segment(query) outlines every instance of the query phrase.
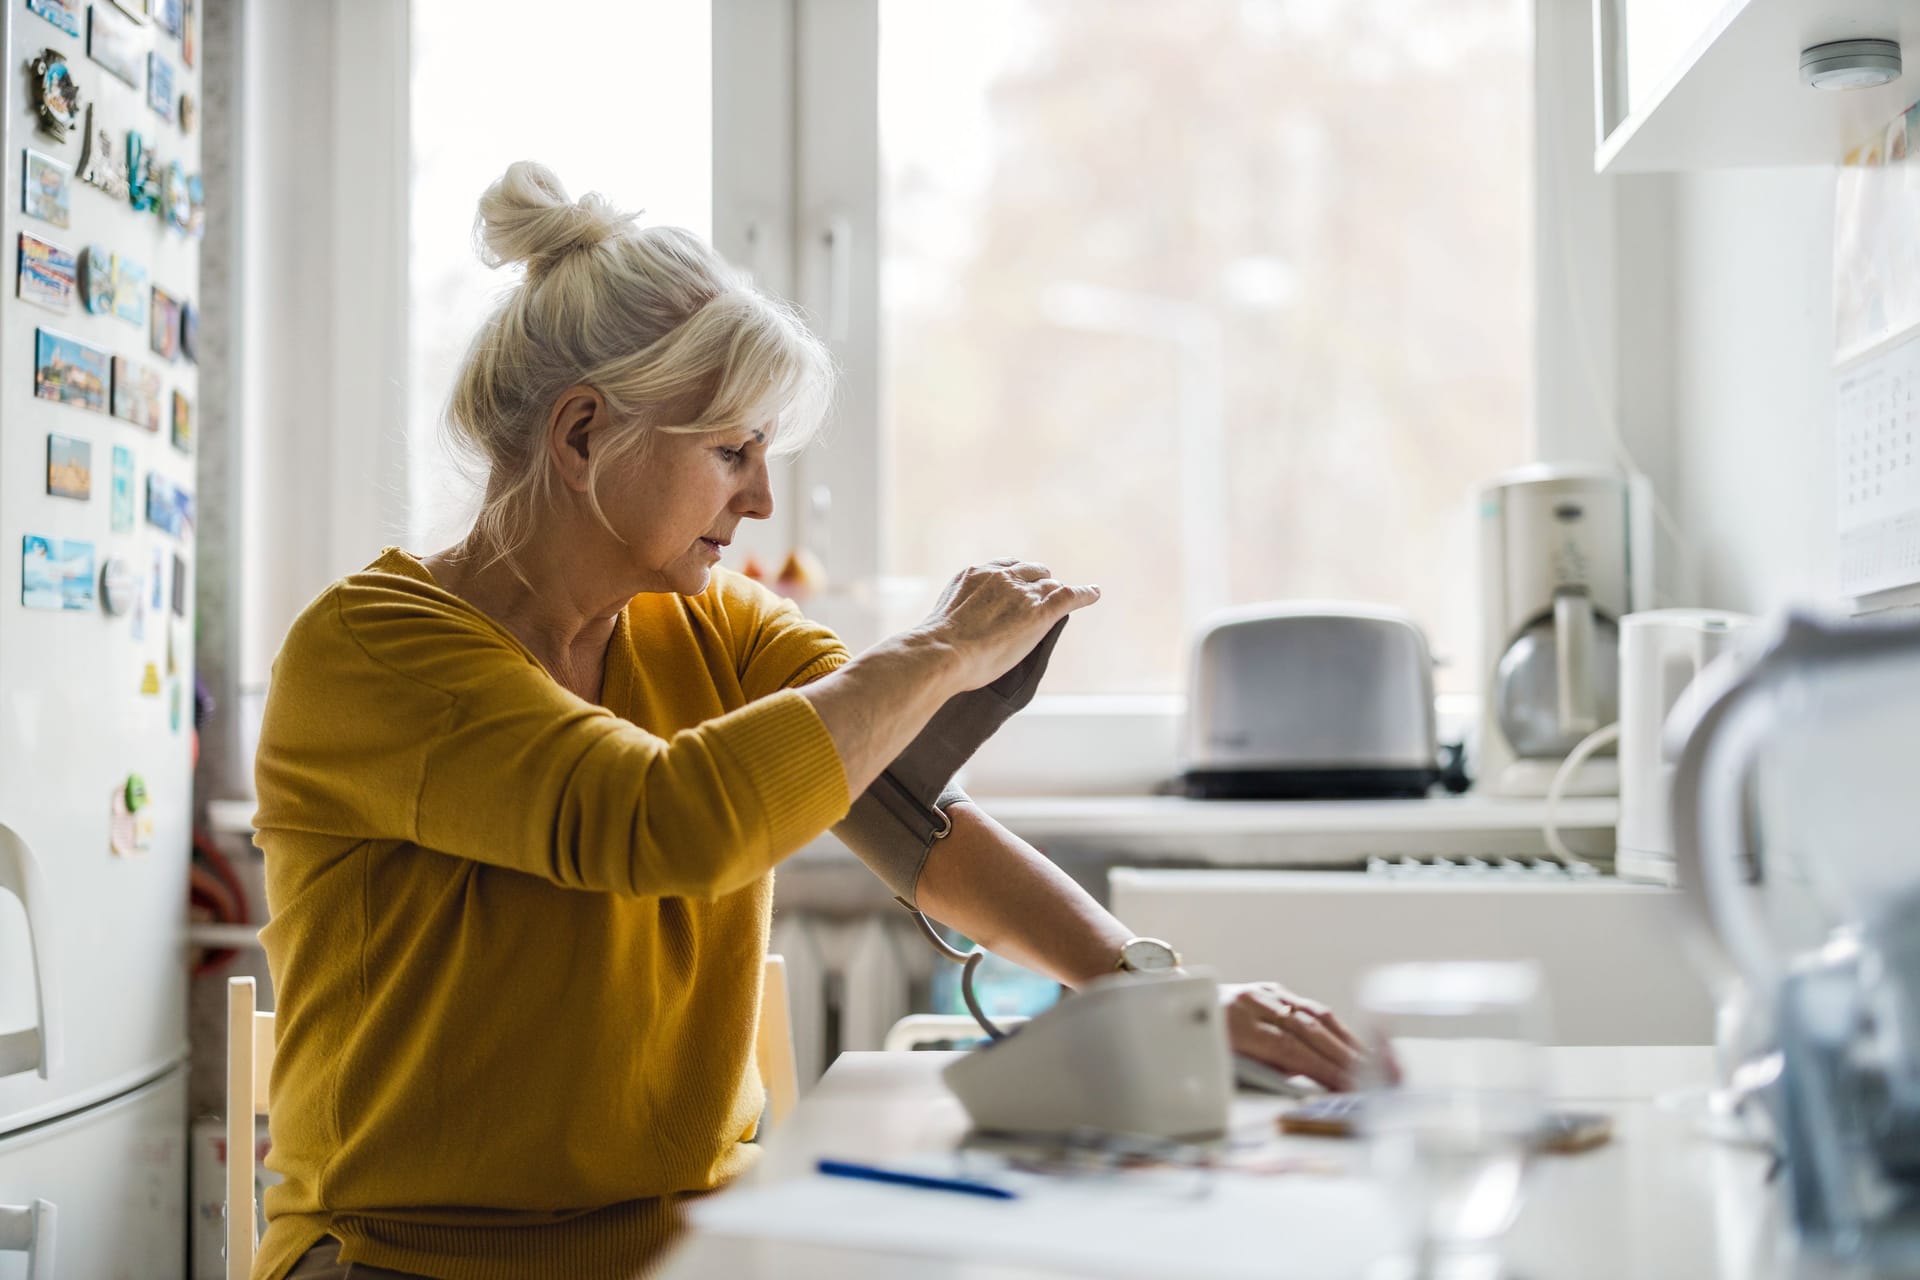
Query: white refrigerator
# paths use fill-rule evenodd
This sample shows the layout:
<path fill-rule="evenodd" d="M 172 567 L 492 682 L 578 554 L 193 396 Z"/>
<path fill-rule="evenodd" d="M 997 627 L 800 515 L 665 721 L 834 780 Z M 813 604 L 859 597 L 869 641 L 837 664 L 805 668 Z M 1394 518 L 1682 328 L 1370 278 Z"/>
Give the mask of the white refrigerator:
<path fill-rule="evenodd" d="M 200 191 L 200 52 L 192 0 L 8 0 L 4 12 L 8 90 L 0 134 L 7 286 L 0 296 L 0 1280 L 174 1278 L 186 1273 L 186 899 L 192 804 L 194 534 Z"/>

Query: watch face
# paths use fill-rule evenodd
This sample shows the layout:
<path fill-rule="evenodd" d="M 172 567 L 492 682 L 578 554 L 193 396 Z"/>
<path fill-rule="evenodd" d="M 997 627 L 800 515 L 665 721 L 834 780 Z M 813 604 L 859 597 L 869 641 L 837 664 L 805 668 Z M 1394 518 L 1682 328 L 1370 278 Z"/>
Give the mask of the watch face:
<path fill-rule="evenodd" d="M 1122 949 L 1122 960 L 1126 969 L 1136 972 L 1157 973 L 1171 972 L 1179 967 L 1179 958 L 1169 945 L 1157 939 L 1147 938 L 1136 938 L 1129 941 Z"/>

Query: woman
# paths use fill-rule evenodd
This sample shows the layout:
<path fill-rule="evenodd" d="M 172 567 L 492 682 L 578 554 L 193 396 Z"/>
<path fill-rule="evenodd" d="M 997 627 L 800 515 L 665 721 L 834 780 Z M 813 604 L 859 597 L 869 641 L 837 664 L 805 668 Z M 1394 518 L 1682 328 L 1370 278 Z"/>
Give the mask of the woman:
<path fill-rule="evenodd" d="M 750 1057 L 775 864 L 836 823 L 951 697 L 990 683 L 1028 656 L 1063 616 L 1096 601 L 1098 589 L 1061 584 L 1041 565 L 1008 560 L 964 571 L 926 622 L 852 659 L 833 635 L 717 561 L 742 520 L 770 517 L 769 454 L 800 447 L 820 416 L 830 361 L 796 318 L 754 291 L 688 233 L 636 227 L 593 194 L 574 203 L 545 168 L 518 162 L 482 196 L 475 233 L 488 264 L 524 263 L 526 274 L 477 334 L 459 374 L 448 419 L 489 467 L 483 507 L 467 539 L 422 561 L 395 549 L 323 593 L 295 623 L 276 662 L 256 765 L 271 921 L 263 932 L 278 1000 L 270 1190 L 256 1277 L 393 1274 L 440 1277 L 629 1276 L 645 1268 L 672 1235 L 675 1198 L 720 1186 L 747 1165 L 763 1097 Z M 967 802 L 954 804 L 951 833 L 914 873 L 918 906 L 999 952 L 1076 985 L 1113 970 L 1130 933 L 1062 873 Z M 1353 1039 L 1323 1010 L 1264 985 L 1228 998 L 1235 1047 L 1338 1086 L 1354 1067 Z"/>

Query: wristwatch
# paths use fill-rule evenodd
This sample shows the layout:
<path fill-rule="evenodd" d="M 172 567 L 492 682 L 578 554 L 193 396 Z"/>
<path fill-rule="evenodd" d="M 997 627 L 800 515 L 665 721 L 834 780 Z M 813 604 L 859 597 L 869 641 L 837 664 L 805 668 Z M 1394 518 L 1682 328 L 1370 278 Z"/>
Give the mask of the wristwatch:
<path fill-rule="evenodd" d="M 1181 958 L 1171 945 L 1160 939 L 1148 937 L 1133 937 L 1123 944 L 1115 967 L 1117 971 L 1157 974 L 1176 972 L 1181 968 Z"/>

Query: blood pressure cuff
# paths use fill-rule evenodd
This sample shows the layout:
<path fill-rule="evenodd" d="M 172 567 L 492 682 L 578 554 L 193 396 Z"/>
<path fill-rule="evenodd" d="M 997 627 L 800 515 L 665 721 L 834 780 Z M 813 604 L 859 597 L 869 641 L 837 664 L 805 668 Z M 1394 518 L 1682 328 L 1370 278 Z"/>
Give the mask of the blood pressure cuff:
<path fill-rule="evenodd" d="M 1067 619 L 1061 618 L 1027 657 L 992 683 L 950 698 L 896 760 L 855 800 L 847 817 L 832 830 L 909 908 L 917 909 L 916 885 L 933 843 L 949 831 L 948 806 L 967 797 L 952 781 L 958 770 L 1002 724 L 1032 699 Z"/>

